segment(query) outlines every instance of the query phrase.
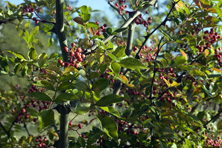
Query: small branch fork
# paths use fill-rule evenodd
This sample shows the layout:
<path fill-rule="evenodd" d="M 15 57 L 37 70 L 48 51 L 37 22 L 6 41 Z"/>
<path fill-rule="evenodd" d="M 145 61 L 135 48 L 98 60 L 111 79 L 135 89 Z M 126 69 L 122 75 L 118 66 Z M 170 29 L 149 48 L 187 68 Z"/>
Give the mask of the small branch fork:
<path fill-rule="evenodd" d="M 150 5 L 145 5 L 143 8 L 136 11 L 133 16 L 127 19 L 124 24 L 120 27 L 118 28 L 120 29 L 128 27 L 134 20 L 135 18 L 141 14 L 141 12 L 148 8 Z M 90 48 L 92 49 L 88 49 L 85 53 L 85 55 L 91 54 L 91 53 L 95 52 L 95 51 L 98 47 L 98 46 L 96 43 L 95 45 Z M 106 43 L 111 40 L 111 39 L 115 37 L 115 35 L 112 35 L 108 37 L 104 40 L 104 43 Z"/>
<path fill-rule="evenodd" d="M 143 47 L 146 43 L 150 36 L 154 34 L 154 32 L 158 29 L 163 25 L 164 26 L 168 20 L 168 18 L 171 13 L 175 7 L 175 6 L 179 1 L 178 2 L 174 2 L 173 1 L 172 6 L 166 17 L 163 22 L 156 27 L 153 31 L 145 36 L 145 39 L 140 48 L 135 57 L 135 58 L 139 59 L 139 55 Z"/>

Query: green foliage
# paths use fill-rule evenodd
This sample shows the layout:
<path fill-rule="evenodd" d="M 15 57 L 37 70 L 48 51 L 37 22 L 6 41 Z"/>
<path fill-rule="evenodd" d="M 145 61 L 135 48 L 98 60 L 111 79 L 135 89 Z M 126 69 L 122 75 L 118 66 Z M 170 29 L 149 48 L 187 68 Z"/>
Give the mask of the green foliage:
<path fill-rule="evenodd" d="M 98 22 L 100 17 L 91 7 L 85 5 L 78 8 L 73 8 L 69 5 L 64 7 L 64 20 L 62 30 L 58 30 L 59 23 L 63 10 L 56 12 L 56 1 L 50 0 L 31 2 L 27 1 L 18 6 L 6 1 L 7 8 L 0 10 L 0 21 L 3 26 L 1 44 L 0 68 L 1 80 L 7 77 L 7 90 L 6 83 L 2 83 L 0 91 L 0 147 L 41 147 L 45 145 L 49 147 L 59 147 L 56 143 L 67 145 L 71 147 L 162 147 L 208 147 L 215 146 L 220 147 L 222 122 L 220 118 L 222 103 L 222 77 L 221 41 L 221 2 L 205 0 L 194 0 L 192 4 L 186 1 L 159 3 L 161 8 L 166 7 L 166 13 L 156 14 L 152 13 L 153 6 L 155 1 L 134 0 L 120 3 L 116 1 L 108 3 L 118 10 L 121 27 L 113 28 L 110 19 L 103 18 L 104 25 Z M 19 78 L 24 81 L 17 86 L 13 78 Z M 136 35 L 132 36 L 133 27 L 132 22 L 136 24 Z M 129 17 L 125 10 L 126 6 L 131 12 Z M 118 36 L 123 33 L 123 39 Z M 59 42 L 61 52 L 57 47 Z M 34 132 L 30 129 L 39 129 Z M 156 16 L 162 16 L 167 18 L 161 18 Z M 93 128 L 87 128 L 92 124 Z"/>

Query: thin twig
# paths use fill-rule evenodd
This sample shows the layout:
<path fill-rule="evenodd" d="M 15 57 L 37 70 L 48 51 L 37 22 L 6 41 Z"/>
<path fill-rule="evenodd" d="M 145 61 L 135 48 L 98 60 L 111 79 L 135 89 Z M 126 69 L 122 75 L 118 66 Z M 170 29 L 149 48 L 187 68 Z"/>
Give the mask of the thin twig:
<path fill-rule="evenodd" d="M 158 47 L 157 53 L 156 51 L 156 56 L 154 62 L 154 71 L 152 80 L 151 85 L 150 91 L 150 95 L 149 99 L 151 99 L 152 98 L 153 88 L 154 81 L 156 72 L 158 72 L 156 70 L 157 60 L 159 53 L 162 47 L 162 45 L 160 48 L 160 45 L 162 41 L 164 38 L 163 36 L 159 42 Z"/>
<path fill-rule="evenodd" d="M 179 1 L 177 2 L 173 2 L 172 6 L 166 17 L 163 22 L 156 27 L 153 31 L 145 36 L 145 39 L 140 48 L 135 57 L 135 58 L 139 59 L 139 55 L 143 47 L 146 43 L 150 36 L 158 29 L 163 25 L 165 25 L 168 20 L 169 15 L 170 15 L 173 10 L 175 6 Z"/>
<path fill-rule="evenodd" d="M 109 0 L 107 2 L 112 8 L 118 12 L 119 11 L 115 6 L 111 4 Z M 128 19 L 122 14 L 120 14 L 122 18 L 126 21 Z"/>

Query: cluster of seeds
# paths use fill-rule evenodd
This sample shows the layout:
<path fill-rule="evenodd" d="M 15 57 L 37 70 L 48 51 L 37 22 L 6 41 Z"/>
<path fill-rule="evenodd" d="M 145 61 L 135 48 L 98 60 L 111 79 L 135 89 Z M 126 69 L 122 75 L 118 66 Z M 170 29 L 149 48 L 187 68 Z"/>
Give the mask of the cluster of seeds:
<path fill-rule="evenodd" d="M 126 10 L 124 9 L 128 7 L 128 5 L 124 5 L 124 3 L 127 1 L 125 0 L 118 0 L 118 1 L 115 5 L 118 10 L 118 12 L 121 16 L 123 10 L 124 11 Z M 127 14 L 127 11 L 126 12 Z"/>
<path fill-rule="evenodd" d="M 213 28 L 211 28 L 210 33 L 207 29 L 204 33 L 205 35 L 203 37 L 205 44 L 203 45 L 197 45 L 196 48 L 198 48 L 199 52 L 203 52 L 205 50 L 203 49 L 207 49 L 210 48 L 212 44 L 218 41 L 218 39 L 219 39 L 222 37 L 217 34 L 219 33 L 215 33 Z"/>
<path fill-rule="evenodd" d="M 58 63 L 62 66 L 68 67 L 69 66 L 75 66 L 73 67 L 78 68 L 80 63 L 83 62 L 84 57 L 85 59 L 85 54 L 80 54 L 84 51 L 83 50 L 82 48 L 75 48 L 75 43 L 72 43 L 71 45 L 72 47 L 69 51 L 69 48 L 65 46 L 63 50 L 68 53 L 69 53 L 69 54 L 71 58 L 70 57 L 70 62 L 63 62 L 62 60 L 58 60 Z"/>
<path fill-rule="evenodd" d="M 42 136 L 38 136 L 36 139 L 36 146 L 35 144 L 34 148 L 49 148 L 48 143 L 47 145 L 47 141 L 48 141 L 46 137 L 43 138 Z"/>
<path fill-rule="evenodd" d="M 215 55 L 214 56 L 219 62 L 220 67 L 222 67 L 222 57 L 221 59 L 222 55 L 221 48 L 217 48 L 219 49 L 215 49 Z"/>
<path fill-rule="evenodd" d="M 107 24 L 104 24 L 104 25 L 98 28 L 95 33 L 96 35 L 101 36 L 102 35 L 101 32 L 106 32 Z M 97 25 L 99 25 L 99 22 L 96 22 Z"/>
<path fill-rule="evenodd" d="M 137 25 L 141 25 L 140 24 L 145 26 L 143 27 L 148 27 L 148 24 L 149 26 L 152 22 L 152 17 L 148 17 L 148 19 L 146 20 L 143 18 L 141 14 L 139 16 L 135 18 L 135 22 Z"/>

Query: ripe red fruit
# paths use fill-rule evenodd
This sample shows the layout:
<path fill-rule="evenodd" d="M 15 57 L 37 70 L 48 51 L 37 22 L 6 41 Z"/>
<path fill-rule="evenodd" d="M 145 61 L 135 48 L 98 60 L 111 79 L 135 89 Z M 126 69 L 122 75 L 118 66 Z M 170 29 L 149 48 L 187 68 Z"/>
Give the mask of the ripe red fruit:
<path fill-rule="evenodd" d="M 73 125 L 72 122 L 69 122 L 69 125 L 72 126 Z"/>
<path fill-rule="evenodd" d="M 61 64 L 64 62 L 62 60 L 58 60 L 58 63 Z"/>
<path fill-rule="evenodd" d="M 85 138 L 86 138 L 86 135 L 82 134 L 82 137 Z"/>
<path fill-rule="evenodd" d="M 85 54 L 82 54 L 81 57 L 82 58 L 84 59 L 85 58 Z"/>
<path fill-rule="evenodd" d="M 75 55 L 73 51 L 71 51 L 70 54 L 71 58 L 72 57 Z"/>
<path fill-rule="evenodd" d="M 96 24 L 99 25 L 99 22 L 97 20 Z"/>
<path fill-rule="evenodd" d="M 107 24 L 102 25 L 105 27 L 107 27 Z"/>
<path fill-rule="evenodd" d="M 79 66 L 76 62 L 75 67 L 76 68 L 80 67 Z"/>
<path fill-rule="evenodd" d="M 15 110 L 14 109 L 10 110 L 13 112 L 11 113 L 15 113 Z"/>
<path fill-rule="evenodd" d="M 78 125 L 79 129 L 82 129 L 82 124 L 80 122 Z"/>
<path fill-rule="evenodd" d="M 71 43 L 72 48 L 76 47 L 75 46 L 75 43 L 73 43 L 75 42 Z"/>
<path fill-rule="evenodd" d="M 77 52 L 81 53 L 82 51 L 82 49 L 81 48 L 77 48 Z"/>
<path fill-rule="evenodd" d="M 68 50 L 68 47 L 65 46 L 64 49 L 65 52 L 68 52 L 69 48 Z"/>
<path fill-rule="evenodd" d="M 25 113 L 26 111 L 24 107 L 22 110 L 22 113 Z"/>

